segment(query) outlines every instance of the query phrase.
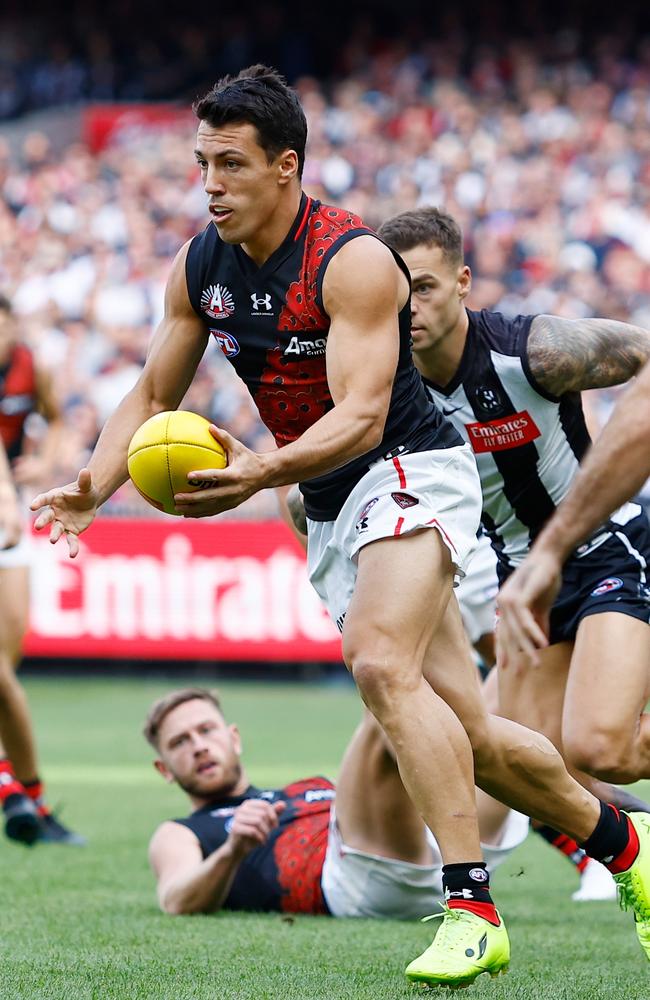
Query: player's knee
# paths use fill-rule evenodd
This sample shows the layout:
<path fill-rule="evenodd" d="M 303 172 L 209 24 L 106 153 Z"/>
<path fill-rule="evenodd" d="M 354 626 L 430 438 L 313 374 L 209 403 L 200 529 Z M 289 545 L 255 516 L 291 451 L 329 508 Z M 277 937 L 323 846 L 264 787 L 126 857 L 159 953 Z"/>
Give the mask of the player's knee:
<path fill-rule="evenodd" d="M 592 730 L 583 733 L 579 732 L 564 736 L 564 751 L 567 762 L 573 767 L 604 781 L 625 783 L 640 777 L 633 768 L 634 762 L 634 754 L 629 742 L 621 732 L 602 730 Z"/>
<path fill-rule="evenodd" d="M 396 658 L 368 652 L 361 651 L 347 661 L 356 684 L 365 703 L 373 713 L 381 715 L 399 700 L 400 694 L 412 687 L 413 677 L 412 673 L 406 671 Z"/>

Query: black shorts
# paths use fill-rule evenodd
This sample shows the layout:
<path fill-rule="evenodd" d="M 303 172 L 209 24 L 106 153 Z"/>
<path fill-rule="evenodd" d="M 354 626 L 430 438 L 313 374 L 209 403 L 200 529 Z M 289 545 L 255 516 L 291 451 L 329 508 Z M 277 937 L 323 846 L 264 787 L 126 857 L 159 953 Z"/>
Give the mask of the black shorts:
<path fill-rule="evenodd" d="M 650 525 L 646 516 L 644 512 L 623 526 L 609 522 L 586 543 L 573 552 L 563 569 L 561 589 L 550 613 L 550 644 L 575 640 L 579 624 L 586 616 L 608 612 L 617 612 L 650 623 Z"/>

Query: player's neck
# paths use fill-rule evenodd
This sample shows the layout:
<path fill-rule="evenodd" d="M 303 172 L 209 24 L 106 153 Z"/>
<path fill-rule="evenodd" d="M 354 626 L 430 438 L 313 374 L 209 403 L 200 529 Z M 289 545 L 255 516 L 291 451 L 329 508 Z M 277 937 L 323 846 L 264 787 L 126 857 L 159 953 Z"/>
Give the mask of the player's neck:
<path fill-rule="evenodd" d="M 424 377 L 437 385 L 444 387 L 450 383 L 457 373 L 464 352 L 469 324 L 469 320 L 466 309 L 462 308 L 459 314 L 457 323 L 431 347 L 414 355 L 415 365 Z"/>
<path fill-rule="evenodd" d="M 279 204 L 266 224 L 257 231 L 252 239 L 241 245 L 242 249 L 254 262 L 260 268 L 285 240 L 295 220 L 299 210 L 302 192 L 300 186 L 292 186 L 290 190 L 286 190 L 286 195 Z"/>

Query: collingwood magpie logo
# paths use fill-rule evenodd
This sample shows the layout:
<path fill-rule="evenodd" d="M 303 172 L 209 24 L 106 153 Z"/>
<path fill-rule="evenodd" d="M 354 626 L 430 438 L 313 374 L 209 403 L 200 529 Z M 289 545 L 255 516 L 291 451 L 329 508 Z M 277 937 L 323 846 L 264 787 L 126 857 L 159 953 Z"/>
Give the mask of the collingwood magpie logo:
<path fill-rule="evenodd" d="M 252 306 L 251 315 L 272 315 L 273 311 L 272 302 L 270 293 L 260 296 L 253 292 L 250 297 L 251 298 Z"/>
<path fill-rule="evenodd" d="M 223 319 L 231 315 L 235 310 L 234 301 L 232 295 L 226 286 L 218 284 L 208 286 L 203 292 L 200 300 L 201 308 L 211 317 L 215 319 Z"/>
<path fill-rule="evenodd" d="M 503 402 L 497 390 L 486 386 L 479 386 L 476 391 L 475 396 L 475 400 L 478 407 L 487 414 L 494 414 L 502 407 Z"/>

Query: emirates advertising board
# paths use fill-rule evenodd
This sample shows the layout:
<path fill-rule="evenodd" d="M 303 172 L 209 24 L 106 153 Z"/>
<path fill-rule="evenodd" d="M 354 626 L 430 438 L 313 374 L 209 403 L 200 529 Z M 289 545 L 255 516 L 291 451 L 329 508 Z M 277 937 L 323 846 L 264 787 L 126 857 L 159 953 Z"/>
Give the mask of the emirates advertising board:
<path fill-rule="evenodd" d="M 81 538 L 81 551 L 75 560 L 69 558 L 65 544 L 50 545 L 46 532 L 32 534 L 31 628 L 23 650 L 27 656 L 235 661 L 333 661 L 341 659 L 340 637 L 307 579 L 304 554 L 286 527 L 280 522 L 186 521 L 170 526 L 166 521 L 98 519 Z"/>

